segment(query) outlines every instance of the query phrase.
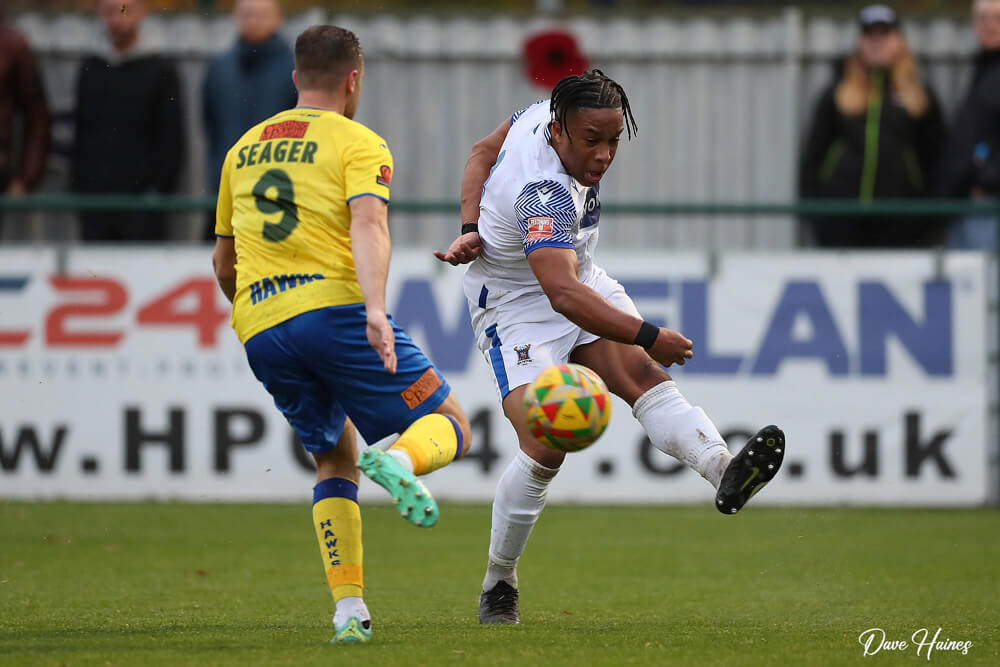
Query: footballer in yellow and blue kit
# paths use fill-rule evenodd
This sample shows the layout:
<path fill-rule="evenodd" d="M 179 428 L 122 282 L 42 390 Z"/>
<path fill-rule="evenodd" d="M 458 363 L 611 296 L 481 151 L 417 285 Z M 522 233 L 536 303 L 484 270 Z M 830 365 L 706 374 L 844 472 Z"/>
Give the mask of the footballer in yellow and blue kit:
<path fill-rule="evenodd" d="M 355 271 L 351 242 L 350 200 L 369 195 L 389 202 L 393 162 L 387 143 L 369 128 L 333 111 L 299 107 L 279 113 L 250 129 L 229 151 L 223 165 L 217 208 L 216 235 L 234 238 L 237 282 L 231 324 L 245 347 L 250 366 L 310 452 L 320 453 L 334 449 L 348 415 L 369 444 L 400 431 L 439 406 L 451 392 L 445 379 L 391 316 L 398 362 L 395 375 L 388 372 L 367 338 L 365 305 Z"/>

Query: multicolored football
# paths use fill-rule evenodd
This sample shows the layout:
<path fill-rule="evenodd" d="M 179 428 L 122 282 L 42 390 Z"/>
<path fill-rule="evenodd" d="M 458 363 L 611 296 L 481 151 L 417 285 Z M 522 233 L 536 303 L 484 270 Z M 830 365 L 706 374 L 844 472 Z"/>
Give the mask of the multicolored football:
<path fill-rule="evenodd" d="M 606 385 L 597 373 L 582 365 L 567 363 L 553 366 L 541 372 L 527 388 L 524 399 L 527 424 L 533 436 L 544 445 L 563 452 L 579 451 L 593 444 L 602 434 L 610 421 L 611 411 L 611 401 Z"/>

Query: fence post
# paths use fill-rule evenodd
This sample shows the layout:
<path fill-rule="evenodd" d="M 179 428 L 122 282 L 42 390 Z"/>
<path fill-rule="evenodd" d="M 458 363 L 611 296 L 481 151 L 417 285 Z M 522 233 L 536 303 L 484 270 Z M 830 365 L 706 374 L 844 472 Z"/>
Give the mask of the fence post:
<path fill-rule="evenodd" d="M 994 206 L 993 222 L 995 229 L 994 265 L 993 263 L 994 277 L 997 282 L 996 291 L 994 295 L 995 301 L 987 306 L 992 306 L 996 329 L 997 347 L 990 359 L 995 372 L 996 394 L 989 406 L 988 422 L 992 427 L 993 444 L 992 463 L 994 470 L 994 486 L 992 490 L 992 504 L 1000 507 L 1000 197 L 993 200 Z"/>

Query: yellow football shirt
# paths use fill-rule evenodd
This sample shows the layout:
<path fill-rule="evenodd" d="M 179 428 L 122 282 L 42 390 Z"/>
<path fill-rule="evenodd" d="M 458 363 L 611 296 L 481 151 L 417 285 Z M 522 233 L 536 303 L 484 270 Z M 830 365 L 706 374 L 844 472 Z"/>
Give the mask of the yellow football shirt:
<path fill-rule="evenodd" d="M 351 246 L 349 201 L 357 196 L 374 195 L 388 202 L 393 162 L 386 142 L 368 128 L 335 112 L 301 107 L 281 112 L 250 129 L 229 151 L 223 165 L 217 207 L 216 234 L 235 238 L 237 284 L 231 323 L 242 343 L 261 331 L 304 312 L 330 306 L 364 302 L 356 276 Z"/>

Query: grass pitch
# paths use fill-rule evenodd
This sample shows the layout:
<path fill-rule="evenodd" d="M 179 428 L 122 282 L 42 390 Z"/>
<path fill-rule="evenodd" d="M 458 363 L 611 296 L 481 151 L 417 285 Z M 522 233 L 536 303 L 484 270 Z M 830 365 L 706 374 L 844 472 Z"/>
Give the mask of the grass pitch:
<path fill-rule="evenodd" d="M 724 517 L 708 506 L 673 508 L 547 507 L 520 566 L 522 626 L 478 626 L 476 612 L 488 541 L 489 507 L 444 504 L 440 524 L 427 531 L 409 526 L 387 506 L 364 506 L 366 598 L 374 617 L 374 640 L 365 646 L 330 646 L 332 602 L 325 583 L 308 505 L 0 503 L 0 663 L 7 665 L 616 665 L 755 665 L 926 664 L 926 648 L 917 656 L 915 648 L 863 657 L 858 634 L 872 627 L 884 628 L 887 640 L 909 640 L 917 629 L 941 630 L 939 640 L 972 641 L 968 654 L 934 649 L 930 663 L 1000 665 L 1000 515 L 996 511 L 787 509 L 752 507 L 735 517 Z"/>

